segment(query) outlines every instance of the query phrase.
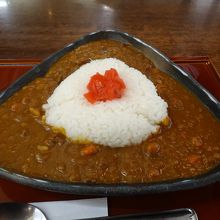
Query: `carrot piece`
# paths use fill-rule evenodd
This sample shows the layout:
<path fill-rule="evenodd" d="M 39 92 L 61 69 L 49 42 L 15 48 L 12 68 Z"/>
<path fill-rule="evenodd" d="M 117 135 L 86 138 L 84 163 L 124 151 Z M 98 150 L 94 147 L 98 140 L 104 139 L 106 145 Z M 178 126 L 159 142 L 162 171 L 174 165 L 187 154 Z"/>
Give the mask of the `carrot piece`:
<path fill-rule="evenodd" d="M 201 157 L 199 155 L 193 154 L 188 157 L 188 162 L 191 164 L 196 164 L 200 163 L 201 159 Z"/>
<path fill-rule="evenodd" d="M 157 156 L 160 150 L 160 145 L 158 143 L 154 142 L 151 143 L 150 142 L 147 146 L 147 150 L 146 148 L 147 153 L 151 156 Z"/>
<path fill-rule="evenodd" d="M 98 146 L 96 145 L 91 144 L 89 145 L 88 145 L 85 147 L 81 149 L 81 155 L 88 156 L 92 155 L 98 152 Z"/>

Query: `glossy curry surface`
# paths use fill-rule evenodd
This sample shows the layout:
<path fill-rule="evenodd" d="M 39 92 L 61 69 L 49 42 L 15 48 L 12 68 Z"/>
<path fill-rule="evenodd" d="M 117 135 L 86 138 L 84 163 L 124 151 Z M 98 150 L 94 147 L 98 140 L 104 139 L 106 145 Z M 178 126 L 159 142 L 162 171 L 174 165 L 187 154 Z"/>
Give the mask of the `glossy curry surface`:
<path fill-rule="evenodd" d="M 33 177 L 69 182 L 119 183 L 120 182 L 133 183 L 148 182 L 190 177 L 203 173 L 218 165 L 220 161 L 220 124 L 202 104 L 187 90 L 179 83 L 160 71 L 141 53 L 130 46 L 114 41 L 104 40 L 95 42 L 82 46 L 66 55 L 50 68 L 45 77 L 38 78 L 23 88 L 0 107 L 0 150 L 0 166 L 9 170 Z M 43 111 L 42 107 L 59 83 L 75 70 L 92 59 L 106 58 L 107 57 L 115 57 L 122 60 L 130 66 L 136 68 L 146 75 L 156 85 L 159 95 L 168 102 L 168 108 L 170 120 L 159 132 L 140 145 L 127 147 L 120 149 L 113 149 L 103 146 L 97 146 L 97 150 L 94 154 L 86 155 L 82 153 L 86 145 L 77 145 L 66 139 L 64 135 L 53 132 L 51 128 L 42 122 Z"/>

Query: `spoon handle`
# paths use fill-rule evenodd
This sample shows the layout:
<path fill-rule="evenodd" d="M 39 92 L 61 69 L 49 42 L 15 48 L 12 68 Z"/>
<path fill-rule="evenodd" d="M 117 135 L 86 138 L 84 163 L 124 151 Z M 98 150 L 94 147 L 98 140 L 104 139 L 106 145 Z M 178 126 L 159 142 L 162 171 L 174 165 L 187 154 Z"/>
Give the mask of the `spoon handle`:
<path fill-rule="evenodd" d="M 165 211 L 148 213 L 134 214 L 128 215 L 124 215 L 108 217 L 90 218 L 85 220 L 95 220 L 93 219 L 100 220 L 116 220 L 114 219 L 123 220 L 121 219 L 126 220 L 198 220 L 198 218 L 196 212 L 192 209 L 186 208 L 182 208 L 184 209 L 178 209 Z"/>

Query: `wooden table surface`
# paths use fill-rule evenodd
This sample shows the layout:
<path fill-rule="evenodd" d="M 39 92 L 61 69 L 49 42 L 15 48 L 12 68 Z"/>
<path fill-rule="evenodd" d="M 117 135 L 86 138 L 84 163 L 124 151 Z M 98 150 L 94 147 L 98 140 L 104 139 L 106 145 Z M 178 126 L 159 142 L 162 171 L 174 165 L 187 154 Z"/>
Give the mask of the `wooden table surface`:
<path fill-rule="evenodd" d="M 0 58 L 37 58 L 42 59 L 69 43 L 90 32 L 106 29 L 114 29 L 129 33 L 138 37 L 155 47 L 158 48 L 169 56 L 210 56 L 219 73 L 220 71 L 220 0 L 196 0 L 192 1 L 188 0 L 136 0 L 113 0 L 109 1 L 105 0 L 28 0 L 0 0 Z"/>
<path fill-rule="evenodd" d="M 113 29 L 129 33 L 143 40 L 149 44 L 159 49 L 169 56 L 209 56 L 213 62 L 219 73 L 220 71 L 220 1 L 216 0 L 175 0 L 140 0 L 136 1 L 128 0 L 112 0 L 110 1 L 100 0 L 20 0 L 0 0 L 0 59 L 20 59 L 33 58 L 42 59 L 85 34 L 98 30 Z M 214 213 L 211 219 L 218 219 L 219 214 L 220 190 L 220 184 L 217 184 L 193 191 L 173 193 L 160 195 L 153 195 L 146 197 L 122 198 L 112 198 L 109 205 L 114 208 L 109 214 L 122 214 L 135 212 L 134 201 L 141 208 L 138 210 L 155 210 L 159 201 L 162 210 L 170 207 L 169 202 L 175 204 L 177 198 L 179 201 L 178 205 L 173 205 L 172 208 L 178 208 L 187 206 L 200 210 L 199 212 L 201 219 L 207 219 L 211 212 Z M 11 190 L 0 189 L 6 194 L 5 200 L 13 199 L 16 193 L 13 183 L 5 183 Z M 29 201 L 29 189 L 21 187 L 21 196 L 25 201 Z"/>

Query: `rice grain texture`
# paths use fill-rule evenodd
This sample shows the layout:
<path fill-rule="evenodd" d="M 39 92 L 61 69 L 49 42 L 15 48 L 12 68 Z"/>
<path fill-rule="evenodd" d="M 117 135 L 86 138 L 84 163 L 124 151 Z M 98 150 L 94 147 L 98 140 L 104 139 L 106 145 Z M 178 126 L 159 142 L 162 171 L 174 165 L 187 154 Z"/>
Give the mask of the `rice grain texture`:
<path fill-rule="evenodd" d="M 156 88 L 150 80 L 138 70 L 128 66 L 123 62 L 115 58 L 105 58 L 107 59 L 94 60 L 89 63 L 83 65 L 77 70 L 62 81 L 60 85 L 57 87 L 44 105 L 46 123 L 54 127 L 64 129 L 67 136 L 74 141 L 89 141 L 94 143 L 111 147 L 122 147 L 135 144 L 138 144 L 147 139 L 149 135 L 156 132 L 159 127 L 160 122 L 167 116 L 167 111 L 168 105 L 157 93 Z M 111 101 L 99 102 L 92 104 L 87 101 L 83 95 L 87 92 L 87 85 L 91 76 L 97 73 L 103 74 L 111 68 L 115 68 L 127 86 L 122 97 Z"/>

